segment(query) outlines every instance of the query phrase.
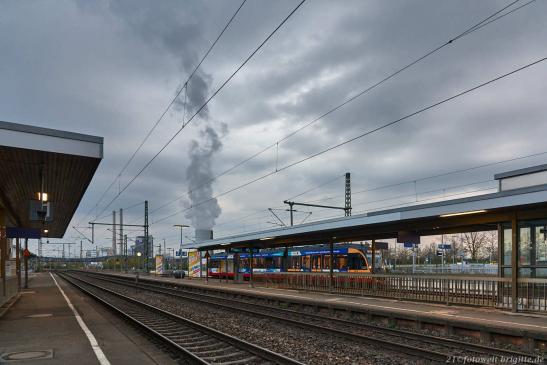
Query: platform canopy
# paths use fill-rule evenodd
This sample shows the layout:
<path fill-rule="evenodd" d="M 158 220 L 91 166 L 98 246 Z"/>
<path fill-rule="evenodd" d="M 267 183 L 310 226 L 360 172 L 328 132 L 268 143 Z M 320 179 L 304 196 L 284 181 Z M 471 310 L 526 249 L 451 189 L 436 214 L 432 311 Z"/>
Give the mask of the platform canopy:
<path fill-rule="evenodd" d="M 258 248 L 355 241 L 378 239 L 398 238 L 400 242 L 406 242 L 407 237 L 417 237 L 421 236 L 474 231 L 496 230 L 499 223 L 508 222 L 514 217 L 518 219 L 533 219 L 547 216 L 547 185 L 544 178 L 538 179 L 547 169 L 547 164 L 541 168 L 532 171 L 537 175 L 533 183 L 541 182 L 540 185 L 527 186 L 476 196 L 379 211 L 298 225 L 226 237 L 210 240 L 199 241 L 185 247 L 203 250 L 236 247 L 254 247 Z M 496 179 L 513 177 L 515 173 L 496 177 Z M 524 185 L 520 183 L 510 182 L 519 186 Z M 500 186 L 505 182 L 500 181 Z"/>
<path fill-rule="evenodd" d="M 47 237 L 62 237 L 66 231 L 71 220 L 103 156 L 103 138 L 99 137 L 8 122 L 0 122 L 0 204 L 5 214 L 6 226 L 38 229 L 43 232 L 47 230 Z M 32 219 L 33 207 L 38 201 L 40 191 L 47 193 L 50 218 L 39 220 Z"/>

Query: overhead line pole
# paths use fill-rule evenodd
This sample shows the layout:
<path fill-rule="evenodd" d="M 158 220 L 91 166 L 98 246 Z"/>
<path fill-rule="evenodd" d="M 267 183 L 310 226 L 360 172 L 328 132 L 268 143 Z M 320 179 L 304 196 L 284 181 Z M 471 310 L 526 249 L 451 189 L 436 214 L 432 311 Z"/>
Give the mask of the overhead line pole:
<path fill-rule="evenodd" d="M 148 213 L 148 202 L 146 199 L 145 203 L 144 220 L 144 228 L 145 254 L 145 263 L 146 271 L 148 274 L 149 266 L 149 234 Z"/>

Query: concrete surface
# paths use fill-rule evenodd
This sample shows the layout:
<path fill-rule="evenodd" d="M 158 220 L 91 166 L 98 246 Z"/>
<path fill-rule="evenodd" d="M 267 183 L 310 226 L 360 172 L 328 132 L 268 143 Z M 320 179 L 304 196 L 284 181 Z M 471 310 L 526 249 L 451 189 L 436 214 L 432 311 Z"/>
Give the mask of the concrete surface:
<path fill-rule="evenodd" d="M 52 358 L 17 361 L 13 364 L 42 364 L 46 365 L 61 364 L 95 365 L 99 363 L 88 340 L 48 272 L 36 275 L 30 283 L 29 288 L 21 293 L 21 297 L 0 320 L 0 356 L 17 351 L 43 351 Z M 60 278 L 55 277 L 96 339 L 111 364 L 175 364 L 173 360 L 145 338 L 137 331 L 86 295 L 79 292 Z"/>

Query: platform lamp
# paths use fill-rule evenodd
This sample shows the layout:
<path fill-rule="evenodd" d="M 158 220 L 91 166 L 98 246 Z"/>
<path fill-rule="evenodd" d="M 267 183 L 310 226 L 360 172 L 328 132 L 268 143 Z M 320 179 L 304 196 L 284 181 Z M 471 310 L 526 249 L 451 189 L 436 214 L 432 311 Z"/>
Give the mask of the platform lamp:
<path fill-rule="evenodd" d="M 181 278 L 183 277 L 182 274 L 183 270 L 182 263 L 182 254 L 183 236 L 183 230 L 184 228 L 188 228 L 190 227 L 189 225 L 179 224 L 175 224 L 174 227 L 179 227 L 180 229 L 180 246 L 179 250 L 180 256 L 180 261 Z M 189 266 L 188 268 L 188 274 L 189 272 Z"/>

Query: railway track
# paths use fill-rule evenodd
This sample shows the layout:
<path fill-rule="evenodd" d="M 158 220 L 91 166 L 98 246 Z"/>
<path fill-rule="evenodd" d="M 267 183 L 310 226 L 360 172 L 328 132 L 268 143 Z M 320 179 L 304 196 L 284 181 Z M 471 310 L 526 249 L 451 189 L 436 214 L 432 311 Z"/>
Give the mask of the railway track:
<path fill-rule="evenodd" d="M 357 322 L 338 318 L 280 308 L 229 298 L 189 291 L 171 283 L 161 283 L 139 282 L 137 286 L 132 282 L 131 278 L 127 278 L 105 274 L 85 273 L 86 275 L 115 284 L 133 287 L 177 298 L 214 306 L 227 310 L 262 316 L 281 321 L 304 328 L 311 329 L 343 337 L 353 341 L 361 341 L 374 344 L 390 350 L 395 350 L 416 357 L 427 359 L 435 362 L 446 361 L 452 359 L 456 362 L 465 359 L 465 363 L 491 363 L 493 358 L 502 359 L 522 359 L 517 363 L 537 363 L 537 357 L 530 354 L 429 335 L 397 329 L 387 328 L 363 322 Z"/>
<path fill-rule="evenodd" d="M 181 317 L 151 305 L 136 300 L 104 287 L 65 273 L 57 273 L 64 279 L 84 292 L 137 325 L 165 345 L 185 363 L 194 364 L 234 365 L 243 364 L 270 365 L 268 364 L 290 365 L 303 364 L 297 361 L 229 335 Z"/>

